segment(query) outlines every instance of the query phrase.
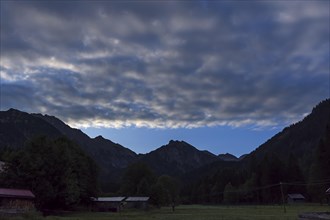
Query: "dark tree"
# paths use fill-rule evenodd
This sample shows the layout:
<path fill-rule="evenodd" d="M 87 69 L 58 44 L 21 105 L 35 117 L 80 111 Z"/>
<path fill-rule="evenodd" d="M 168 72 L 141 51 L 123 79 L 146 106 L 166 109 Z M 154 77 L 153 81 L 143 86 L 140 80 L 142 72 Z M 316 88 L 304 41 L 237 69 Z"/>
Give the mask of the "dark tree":
<path fill-rule="evenodd" d="M 155 182 L 155 177 L 151 169 L 144 163 L 142 163 L 138 162 L 131 165 L 127 168 L 123 176 L 122 181 L 120 192 L 121 194 L 126 195 L 135 196 L 133 195 L 146 196 L 150 194 L 151 185 L 152 186 Z"/>
<path fill-rule="evenodd" d="M 162 208 L 160 207 L 165 204 L 165 197 L 166 199 L 165 191 L 162 185 L 158 183 L 152 185 L 150 195 L 150 200 L 151 204 L 152 204 L 158 207 L 158 208 Z"/>
<path fill-rule="evenodd" d="M 230 183 L 229 183 L 225 186 L 224 193 L 224 203 L 230 204 L 234 204 L 237 203 L 239 198 L 238 197 L 237 189 Z"/>
<path fill-rule="evenodd" d="M 97 195 L 97 175 L 98 171 L 97 167 L 90 157 L 87 156 L 76 144 L 65 138 L 61 138 L 54 140 L 47 139 L 46 137 L 41 137 L 35 139 L 30 142 L 21 150 L 11 154 L 7 161 L 7 165 L 5 170 L 2 174 L 0 180 L 0 184 L 5 187 L 29 188 L 36 196 L 36 204 L 38 209 L 65 209 L 80 203 L 88 202 L 91 196 Z"/>
<path fill-rule="evenodd" d="M 160 185 L 163 192 L 162 194 L 164 198 L 163 199 L 164 204 L 167 205 L 172 205 L 173 207 L 178 203 L 179 195 L 179 181 L 174 178 L 167 175 L 163 175 L 159 177 L 157 181 L 157 185 Z"/>

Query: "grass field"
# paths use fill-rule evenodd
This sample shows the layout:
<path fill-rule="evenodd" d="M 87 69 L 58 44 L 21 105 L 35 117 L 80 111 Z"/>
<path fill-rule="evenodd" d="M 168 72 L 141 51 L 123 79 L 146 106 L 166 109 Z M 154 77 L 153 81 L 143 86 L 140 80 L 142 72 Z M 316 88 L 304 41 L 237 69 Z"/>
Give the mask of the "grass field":
<path fill-rule="evenodd" d="M 175 212 L 172 212 L 171 208 L 166 207 L 159 209 L 155 209 L 147 211 L 131 210 L 120 213 L 108 213 L 88 212 L 84 213 L 82 212 L 69 214 L 65 216 L 49 216 L 45 218 L 44 217 L 30 216 L 13 218 L 16 220 L 24 219 L 49 220 L 94 220 L 92 219 L 101 220 L 205 220 L 248 220 L 252 219 L 259 220 L 296 220 L 299 213 L 306 212 L 315 212 L 319 211 L 324 212 L 330 212 L 330 206 L 324 205 L 325 206 L 313 205 L 304 205 L 286 206 L 286 213 L 283 212 L 283 206 L 220 206 L 182 205 L 175 208 Z"/>

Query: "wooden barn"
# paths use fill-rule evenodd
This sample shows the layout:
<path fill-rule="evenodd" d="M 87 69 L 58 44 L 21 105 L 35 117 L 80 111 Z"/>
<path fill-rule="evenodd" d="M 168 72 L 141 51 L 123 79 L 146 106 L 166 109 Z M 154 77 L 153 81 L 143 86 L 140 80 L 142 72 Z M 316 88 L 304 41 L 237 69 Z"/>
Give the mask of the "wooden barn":
<path fill-rule="evenodd" d="M 113 212 L 117 212 L 121 210 L 123 205 L 123 200 L 124 202 L 125 197 L 100 197 L 96 198 L 92 198 L 93 204 L 93 210 L 98 211 L 108 212 L 109 211 Z"/>
<path fill-rule="evenodd" d="M 305 202 L 305 197 L 301 194 L 288 194 L 287 198 L 287 202 L 290 204 L 303 203 Z"/>
<path fill-rule="evenodd" d="M 149 205 L 149 197 L 127 197 L 125 200 L 125 208 L 131 208 L 144 209 L 144 210 L 148 209 Z"/>
<path fill-rule="evenodd" d="M 0 209 L 6 211 L 15 212 L 20 213 L 18 212 L 23 212 L 30 211 L 35 209 L 34 202 L 35 197 L 33 193 L 29 190 L 20 189 L 16 189 L 0 188 Z"/>

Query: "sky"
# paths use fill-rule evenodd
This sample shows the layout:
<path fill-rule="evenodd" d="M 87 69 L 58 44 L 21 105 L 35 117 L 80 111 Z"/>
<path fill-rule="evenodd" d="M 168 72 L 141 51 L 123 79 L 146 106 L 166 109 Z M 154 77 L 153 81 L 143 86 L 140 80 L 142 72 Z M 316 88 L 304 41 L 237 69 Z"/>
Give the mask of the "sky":
<path fill-rule="evenodd" d="M 287 126 L 300 120 L 309 113 L 316 104 L 330 96 L 329 50 L 330 1 L 252 1 L 59 1 L 11 1 L 1 0 L 0 61 L 0 111 L 16 108 L 22 111 L 54 115 L 71 126 L 80 129 L 92 137 L 101 135 L 138 153 L 145 153 L 167 144 L 169 140 L 183 140 L 202 150 L 207 150 L 216 154 L 229 152 L 237 156 L 250 152 Z"/>

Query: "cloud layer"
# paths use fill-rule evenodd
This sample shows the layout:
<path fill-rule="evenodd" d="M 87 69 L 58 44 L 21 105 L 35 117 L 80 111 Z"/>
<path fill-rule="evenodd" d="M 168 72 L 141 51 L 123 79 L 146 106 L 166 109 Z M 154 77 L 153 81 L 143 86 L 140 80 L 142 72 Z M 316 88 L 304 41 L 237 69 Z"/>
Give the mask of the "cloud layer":
<path fill-rule="evenodd" d="M 87 1 L 51 2 L 33 1 L 21 2 L 1 1 L 1 111 L 12 107 L 31 112 L 39 112 L 55 115 L 74 126 L 83 127 L 123 127 L 127 126 L 172 128 L 213 126 L 220 125 L 261 127 L 282 125 L 299 119 L 321 100 L 329 96 L 329 1 L 276 2 L 272 1 L 238 2 L 219 1 L 121 2 Z"/>

